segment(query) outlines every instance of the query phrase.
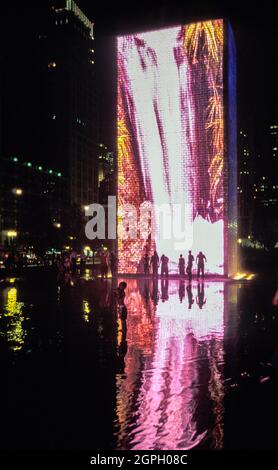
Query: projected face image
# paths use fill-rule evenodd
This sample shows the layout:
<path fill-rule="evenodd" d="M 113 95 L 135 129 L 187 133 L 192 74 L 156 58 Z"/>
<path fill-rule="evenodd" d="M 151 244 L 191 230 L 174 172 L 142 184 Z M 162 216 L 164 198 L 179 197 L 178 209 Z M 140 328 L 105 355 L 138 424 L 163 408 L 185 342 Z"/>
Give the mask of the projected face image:
<path fill-rule="evenodd" d="M 224 274 L 224 192 L 223 167 L 224 160 L 223 79 L 223 20 L 214 20 L 118 38 L 118 205 L 132 204 L 139 214 L 141 205 L 148 201 L 157 209 L 167 205 L 167 220 L 171 220 L 175 232 L 167 236 L 163 227 L 163 211 L 155 210 L 150 218 L 148 236 L 143 239 L 138 236 L 118 240 L 119 272 L 126 273 L 144 272 L 144 259 L 146 255 L 151 256 L 154 250 L 169 258 L 169 273 L 178 272 L 178 260 L 181 253 L 186 254 L 189 249 L 196 255 L 201 249 L 207 258 L 206 270 L 210 274 Z M 123 222 L 120 217 L 118 224 L 118 229 Z M 166 221 L 167 229 L 172 224 Z"/>

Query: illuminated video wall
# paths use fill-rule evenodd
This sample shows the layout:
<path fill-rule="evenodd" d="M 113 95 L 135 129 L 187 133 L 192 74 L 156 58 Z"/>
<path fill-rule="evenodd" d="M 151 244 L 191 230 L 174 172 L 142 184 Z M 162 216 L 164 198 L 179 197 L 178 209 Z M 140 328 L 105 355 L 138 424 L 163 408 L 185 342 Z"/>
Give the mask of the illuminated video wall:
<path fill-rule="evenodd" d="M 201 250 L 207 258 L 206 271 L 211 274 L 227 275 L 228 234 L 229 210 L 228 206 L 229 182 L 228 174 L 229 156 L 225 143 L 228 133 L 226 106 L 223 91 L 226 81 L 224 74 L 226 26 L 222 19 L 201 22 L 155 31 L 119 37 L 117 42 L 118 66 L 118 226 L 118 244 L 119 273 L 140 273 L 144 271 L 144 257 L 152 255 L 155 249 L 160 258 L 163 254 L 169 258 L 169 274 L 178 272 L 178 260 L 181 253 L 187 259 L 188 250 L 192 250 L 194 258 Z M 150 204 L 150 216 L 143 221 L 145 233 L 134 231 L 134 218 L 138 217 L 138 228 L 142 206 Z M 229 102 L 234 97 L 230 93 Z"/>

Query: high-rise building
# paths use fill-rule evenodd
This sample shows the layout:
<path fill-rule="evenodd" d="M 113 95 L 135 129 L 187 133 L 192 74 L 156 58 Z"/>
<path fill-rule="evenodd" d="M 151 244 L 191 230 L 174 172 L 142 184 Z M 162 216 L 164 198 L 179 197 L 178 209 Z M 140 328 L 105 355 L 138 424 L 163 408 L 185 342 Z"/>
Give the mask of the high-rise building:
<path fill-rule="evenodd" d="M 262 153 L 258 154 L 257 159 L 255 190 L 254 198 L 257 206 L 261 211 L 268 210 L 268 213 L 272 211 L 274 213 L 278 208 L 278 180 L 277 176 L 278 168 L 278 124 L 271 124 L 267 129 L 264 138 L 265 144 Z"/>
<path fill-rule="evenodd" d="M 253 200 L 257 198 L 256 191 L 256 185 L 254 181 L 254 160 L 252 156 L 250 148 L 251 146 L 246 130 L 240 130 L 238 141 L 238 168 L 239 172 L 238 179 L 238 188 L 239 216 L 239 236 L 243 238 L 247 237 L 251 235 L 255 201 Z"/>
<path fill-rule="evenodd" d="M 32 161 L 44 167 L 49 167 L 61 172 L 69 181 L 69 203 L 80 208 L 93 202 L 97 196 L 98 121 L 97 116 L 96 93 L 94 66 L 94 24 L 90 21 L 73 0 L 52 1 L 52 6 L 39 6 L 24 18 L 23 25 L 18 24 L 17 37 L 21 37 L 21 44 L 9 43 L 10 50 L 5 59 L 5 84 L 4 109 L 4 135 L 2 153 L 7 158 L 12 154 L 20 155 L 22 159 Z"/>
<path fill-rule="evenodd" d="M 274 160 L 273 159 L 273 163 L 277 168 L 278 156 L 278 125 L 276 124 L 272 124 L 270 127 L 270 137 L 271 153 Z"/>
<path fill-rule="evenodd" d="M 278 124 L 277 123 L 270 125 L 269 132 L 269 143 L 270 165 L 271 173 L 269 178 L 268 199 L 265 203 L 270 207 L 277 210 L 278 208 L 278 149 Z"/>
<path fill-rule="evenodd" d="M 113 173 L 114 169 L 114 159 L 113 152 L 109 151 L 107 147 L 103 143 L 99 144 L 98 166 L 98 183 L 99 187 L 100 185 L 107 177 Z"/>

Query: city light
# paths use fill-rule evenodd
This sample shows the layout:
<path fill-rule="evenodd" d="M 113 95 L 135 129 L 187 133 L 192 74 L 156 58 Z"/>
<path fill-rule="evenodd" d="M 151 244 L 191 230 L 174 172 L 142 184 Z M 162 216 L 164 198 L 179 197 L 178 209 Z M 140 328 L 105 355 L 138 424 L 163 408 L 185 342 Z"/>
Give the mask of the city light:
<path fill-rule="evenodd" d="M 13 230 L 11 230 L 7 232 L 7 236 L 10 238 L 17 237 L 17 232 Z"/>
<path fill-rule="evenodd" d="M 21 196 L 23 194 L 23 190 L 20 188 L 15 188 L 14 190 L 14 194 L 18 196 Z"/>
<path fill-rule="evenodd" d="M 93 251 L 92 251 L 90 246 L 85 246 L 83 250 L 84 254 L 87 256 L 91 256 L 93 255 Z"/>
<path fill-rule="evenodd" d="M 247 280 L 249 281 L 254 279 L 255 275 L 256 274 L 241 272 L 237 272 L 233 278 L 235 280 Z"/>
<path fill-rule="evenodd" d="M 89 209 L 89 205 L 85 205 L 84 208 L 84 209 L 86 213 Z"/>
<path fill-rule="evenodd" d="M 59 228 L 60 230 L 61 226 L 61 223 L 57 222 L 56 222 L 53 224 L 55 228 Z"/>

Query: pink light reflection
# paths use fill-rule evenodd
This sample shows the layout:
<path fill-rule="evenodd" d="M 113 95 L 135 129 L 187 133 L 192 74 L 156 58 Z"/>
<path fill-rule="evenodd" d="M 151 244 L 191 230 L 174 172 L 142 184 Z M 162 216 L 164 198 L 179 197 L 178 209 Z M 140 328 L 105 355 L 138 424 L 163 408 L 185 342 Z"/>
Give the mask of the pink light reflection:
<path fill-rule="evenodd" d="M 199 445 L 208 435 L 213 443 L 213 448 L 221 448 L 223 437 L 223 378 L 222 374 L 223 358 L 223 327 L 224 299 L 223 284 L 219 282 L 204 285 L 204 292 L 194 284 L 192 291 L 195 301 L 188 310 L 187 299 L 180 303 L 179 292 L 179 281 L 169 281 L 168 300 L 159 299 L 156 308 L 153 299 L 153 283 L 132 280 L 128 282 L 127 304 L 128 308 L 127 336 L 128 350 L 125 360 L 125 375 L 117 377 L 117 416 L 120 429 L 118 447 L 122 449 L 145 450 L 191 449 Z M 206 300 L 201 309 L 197 302 L 198 297 Z M 209 419 L 214 422 L 213 431 L 209 425 Z M 148 299 L 146 286 L 150 287 Z M 203 419 L 207 411 L 207 421 Z M 161 294 L 160 281 L 158 293 Z"/>

